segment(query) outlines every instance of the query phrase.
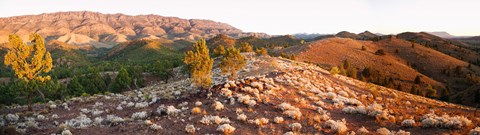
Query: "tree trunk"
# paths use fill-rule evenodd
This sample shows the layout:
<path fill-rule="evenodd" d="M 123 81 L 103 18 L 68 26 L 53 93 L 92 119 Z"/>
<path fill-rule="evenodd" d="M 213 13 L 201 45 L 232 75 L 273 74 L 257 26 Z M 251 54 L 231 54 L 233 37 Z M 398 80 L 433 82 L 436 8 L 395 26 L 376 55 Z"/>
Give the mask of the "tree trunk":
<path fill-rule="evenodd" d="M 139 88 L 137 84 L 137 79 L 135 77 L 134 81 L 134 85 L 136 89 L 140 89 Z"/>
<path fill-rule="evenodd" d="M 43 101 L 44 102 L 46 102 L 45 96 L 44 96 L 43 92 L 42 92 L 38 89 L 37 88 L 37 92 L 40 94 Z"/>
<path fill-rule="evenodd" d="M 28 111 L 33 111 L 31 104 L 31 99 L 32 95 L 30 92 L 27 97 Z"/>

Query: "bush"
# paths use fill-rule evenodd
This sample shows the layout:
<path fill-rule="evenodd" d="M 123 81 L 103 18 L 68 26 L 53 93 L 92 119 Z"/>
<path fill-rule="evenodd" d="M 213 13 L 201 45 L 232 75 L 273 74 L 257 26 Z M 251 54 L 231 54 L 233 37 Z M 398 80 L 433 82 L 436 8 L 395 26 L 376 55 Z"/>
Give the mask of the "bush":
<path fill-rule="evenodd" d="M 264 56 L 268 56 L 268 51 L 263 47 L 259 48 L 261 49 L 256 49 L 256 51 L 257 55 Z"/>
<path fill-rule="evenodd" d="M 239 49 L 241 53 L 242 52 L 253 52 L 253 49 L 251 45 L 247 42 L 246 42 L 242 44 L 241 44 Z"/>
<path fill-rule="evenodd" d="M 376 51 L 375 54 L 376 55 L 377 55 L 381 56 L 386 55 L 386 54 L 383 49 L 380 49 Z"/>
<path fill-rule="evenodd" d="M 337 68 L 339 67 L 333 67 L 330 71 L 331 74 L 335 75 L 340 73 L 339 69 Z"/>
<path fill-rule="evenodd" d="M 224 55 L 226 51 L 223 45 L 220 45 L 216 47 L 213 51 L 213 56 L 216 57 Z"/>

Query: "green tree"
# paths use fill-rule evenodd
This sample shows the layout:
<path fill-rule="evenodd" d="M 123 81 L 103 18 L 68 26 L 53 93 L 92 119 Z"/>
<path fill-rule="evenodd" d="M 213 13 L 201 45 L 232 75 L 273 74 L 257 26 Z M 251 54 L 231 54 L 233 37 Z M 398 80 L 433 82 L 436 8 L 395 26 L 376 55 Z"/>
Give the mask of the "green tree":
<path fill-rule="evenodd" d="M 84 93 L 85 93 L 84 87 L 80 83 L 79 78 L 76 76 L 74 76 L 69 82 L 67 86 L 67 90 L 69 95 L 75 96 L 79 96 Z"/>
<path fill-rule="evenodd" d="M 205 88 L 209 87 L 212 82 L 212 75 L 211 71 L 213 67 L 213 59 L 211 58 L 210 57 L 208 48 L 204 39 L 200 39 L 193 45 L 193 49 L 192 50 L 187 52 L 184 59 L 184 63 L 188 65 L 188 70 L 189 68 L 192 77 L 193 83 L 200 87 Z"/>
<path fill-rule="evenodd" d="M 138 89 L 144 85 L 143 72 L 144 71 L 142 66 L 136 65 L 132 66 L 129 66 L 127 69 L 127 71 L 131 79 L 132 80 L 130 85 L 136 87 L 134 88 Z"/>
<path fill-rule="evenodd" d="M 107 86 L 104 81 L 102 76 L 100 74 L 98 69 L 94 67 L 88 67 L 85 75 L 80 75 L 80 83 L 84 86 L 85 92 L 87 92 L 89 94 L 93 94 L 106 92 L 107 90 Z"/>
<path fill-rule="evenodd" d="M 112 87 L 111 92 L 118 93 L 123 92 L 123 90 L 128 89 L 126 88 L 131 89 L 130 86 L 132 83 L 132 79 L 131 79 L 129 74 L 126 68 L 122 67 L 121 67 L 113 83 L 111 89 Z"/>
<path fill-rule="evenodd" d="M 240 51 L 234 48 L 228 48 L 225 54 L 222 59 L 220 66 L 221 69 L 223 74 L 227 74 L 229 75 L 229 79 L 232 80 L 236 78 L 236 72 L 244 67 L 246 63 L 245 61 L 245 57 L 244 56 L 240 54 Z"/>
<path fill-rule="evenodd" d="M 366 47 L 362 45 L 361 49 L 362 51 L 366 51 Z"/>
<path fill-rule="evenodd" d="M 444 89 L 441 91 L 439 99 L 443 101 L 449 102 L 448 101 L 450 100 L 449 93 L 450 95 L 449 90 L 449 88 L 447 87 L 448 88 Z"/>
<path fill-rule="evenodd" d="M 345 59 L 343 63 L 344 70 L 345 69 L 350 69 L 350 64 L 348 60 L 349 59 Z"/>
<path fill-rule="evenodd" d="M 413 85 L 411 88 L 410 93 L 413 94 L 418 95 L 419 94 L 418 91 L 417 87 Z"/>
<path fill-rule="evenodd" d="M 40 91 L 36 85 L 39 83 L 42 83 L 48 80 L 50 80 L 50 76 L 43 76 L 44 73 L 49 73 L 53 66 L 52 63 L 52 59 L 50 53 L 46 49 L 44 43 L 44 39 L 40 35 L 36 34 L 31 34 L 29 38 L 30 42 L 34 45 L 28 45 L 22 41 L 22 40 L 19 36 L 12 34 L 14 35 L 9 35 L 9 40 L 8 44 L 10 48 L 4 58 L 4 62 L 5 66 L 10 66 L 13 70 L 17 78 L 24 82 L 28 85 L 32 84 L 35 86 L 28 86 L 23 88 L 25 89 L 20 89 L 23 93 L 27 95 L 28 109 L 30 111 L 32 110 L 31 105 L 31 99 L 37 91 L 44 100 L 45 98 L 44 94 Z"/>
<path fill-rule="evenodd" d="M 350 68 L 347 72 L 347 76 L 352 78 L 357 79 L 357 69 L 353 68 L 351 70 Z"/>
<path fill-rule="evenodd" d="M 421 77 L 423 76 L 417 75 L 415 79 L 414 78 L 414 83 L 417 84 L 421 84 L 422 82 Z"/>
<path fill-rule="evenodd" d="M 425 88 L 425 92 L 424 93 L 426 94 L 423 94 L 427 97 L 432 98 L 436 98 L 437 96 L 436 88 L 435 90 L 429 83 Z"/>
<path fill-rule="evenodd" d="M 168 60 L 163 60 L 165 61 L 157 61 L 154 65 L 154 69 L 153 74 L 154 74 L 158 76 L 166 83 L 168 83 L 168 80 L 174 76 L 173 70 L 173 66 L 174 66 L 172 62 Z"/>
<path fill-rule="evenodd" d="M 214 51 L 213 54 L 214 57 L 216 57 L 224 55 L 226 50 L 225 49 L 223 45 L 219 45 L 212 51 Z"/>

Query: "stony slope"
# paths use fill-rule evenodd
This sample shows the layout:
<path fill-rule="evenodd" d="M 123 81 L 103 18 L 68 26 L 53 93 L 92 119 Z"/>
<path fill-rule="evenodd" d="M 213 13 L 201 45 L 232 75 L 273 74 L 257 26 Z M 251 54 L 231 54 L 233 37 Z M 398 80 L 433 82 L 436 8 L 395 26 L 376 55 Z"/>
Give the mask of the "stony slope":
<path fill-rule="evenodd" d="M 468 63 L 455 58 L 430 48 L 417 44 L 412 48 L 412 44 L 408 41 L 403 40 L 392 36 L 392 37 L 377 41 L 366 41 L 354 40 L 346 38 L 330 38 L 321 40 L 307 44 L 288 48 L 280 51 L 296 55 L 298 61 L 305 61 L 319 64 L 328 68 L 335 66 L 339 66 L 345 59 L 349 60 L 352 66 L 361 70 L 368 66 L 381 71 L 387 76 L 395 78 L 395 83 L 401 83 L 403 87 L 402 91 L 410 91 L 414 78 L 418 75 L 425 76 L 421 79 L 428 84 L 437 87 L 437 90 L 445 89 L 445 86 L 450 87 L 450 95 L 472 86 L 469 80 L 465 79 L 464 74 L 460 75 L 454 75 L 454 68 L 461 67 L 462 72 L 467 73 L 472 73 L 478 75 L 480 70 L 477 66 L 467 69 Z M 373 54 L 380 49 L 384 50 L 386 53 L 385 57 Z M 366 47 L 365 51 L 361 50 L 362 46 Z M 444 82 L 450 82 L 448 85 Z M 437 91 L 438 94 L 442 91 Z"/>
<path fill-rule="evenodd" d="M 245 33 L 238 29 L 227 24 L 208 20 L 188 19 L 183 19 L 175 17 L 165 17 L 157 15 L 141 15 L 133 16 L 121 14 L 104 14 L 96 12 L 80 11 L 82 12 L 66 12 L 46 13 L 38 15 L 29 15 L 4 18 L 0 18 L 0 43 L 7 42 L 9 34 L 15 33 L 26 39 L 30 33 L 38 33 L 48 39 L 54 39 L 71 44 L 78 45 L 92 44 L 93 46 L 104 47 L 112 47 L 103 45 L 106 44 L 110 45 L 130 40 L 142 38 L 162 38 L 176 40 L 182 39 L 189 40 L 194 40 L 202 37 L 209 38 L 219 34 L 226 34 L 237 38 L 251 35 L 255 33 Z M 254 35 L 266 36 L 266 34 L 256 33 Z"/>
<path fill-rule="evenodd" d="M 475 132 L 474 127 L 479 126 L 480 118 L 476 117 L 472 108 L 437 101 L 365 83 L 340 76 L 330 74 L 325 70 L 313 65 L 292 61 L 286 59 L 248 55 L 248 64 L 239 73 L 239 77 L 234 81 L 226 81 L 226 76 L 221 76 L 218 68 L 214 69 L 214 85 L 210 92 L 200 91 L 191 85 L 185 75 L 177 75 L 173 82 L 166 84 L 160 83 L 140 89 L 119 94 L 98 95 L 90 97 L 81 97 L 68 100 L 35 105 L 36 113 L 25 113 L 25 106 L 11 106 L 0 110 L 1 117 L 0 122 L 5 132 L 12 134 L 15 129 L 5 128 L 5 125 L 15 125 L 19 131 L 29 134 L 51 134 L 55 133 L 92 134 L 189 134 L 220 134 L 224 133 L 237 134 L 316 134 L 343 134 L 355 132 L 359 134 L 366 132 L 370 134 L 390 133 L 403 134 L 407 133 L 416 134 L 466 134 L 470 132 Z"/>

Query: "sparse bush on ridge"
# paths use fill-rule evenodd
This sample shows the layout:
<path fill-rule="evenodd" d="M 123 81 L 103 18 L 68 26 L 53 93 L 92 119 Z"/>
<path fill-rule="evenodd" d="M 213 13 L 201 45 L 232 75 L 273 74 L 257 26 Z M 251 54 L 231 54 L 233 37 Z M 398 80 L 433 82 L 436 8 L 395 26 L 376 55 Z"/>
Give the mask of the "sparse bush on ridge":
<path fill-rule="evenodd" d="M 375 54 L 376 55 L 377 55 L 381 56 L 386 55 L 386 54 L 383 49 L 380 49 L 376 51 Z"/>
<path fill-rule="evenodd" d="M 329 120 L 325 122 L 325 127 L 330 128 L 333 132 L 334 133 L 341 134 L 345 134 L 347 132 L 348 128 L 346 125 L 346 123 L 345 119 L 340 120 L 336 121 L 332 120 Z"/>
<path fill-rule="evenodd" d="M 218 125 L 217 131 L 223 132 L 225 134 L 231 134 L 237 129 L 229 124 L 224 124 L 219 126 Z"/>

